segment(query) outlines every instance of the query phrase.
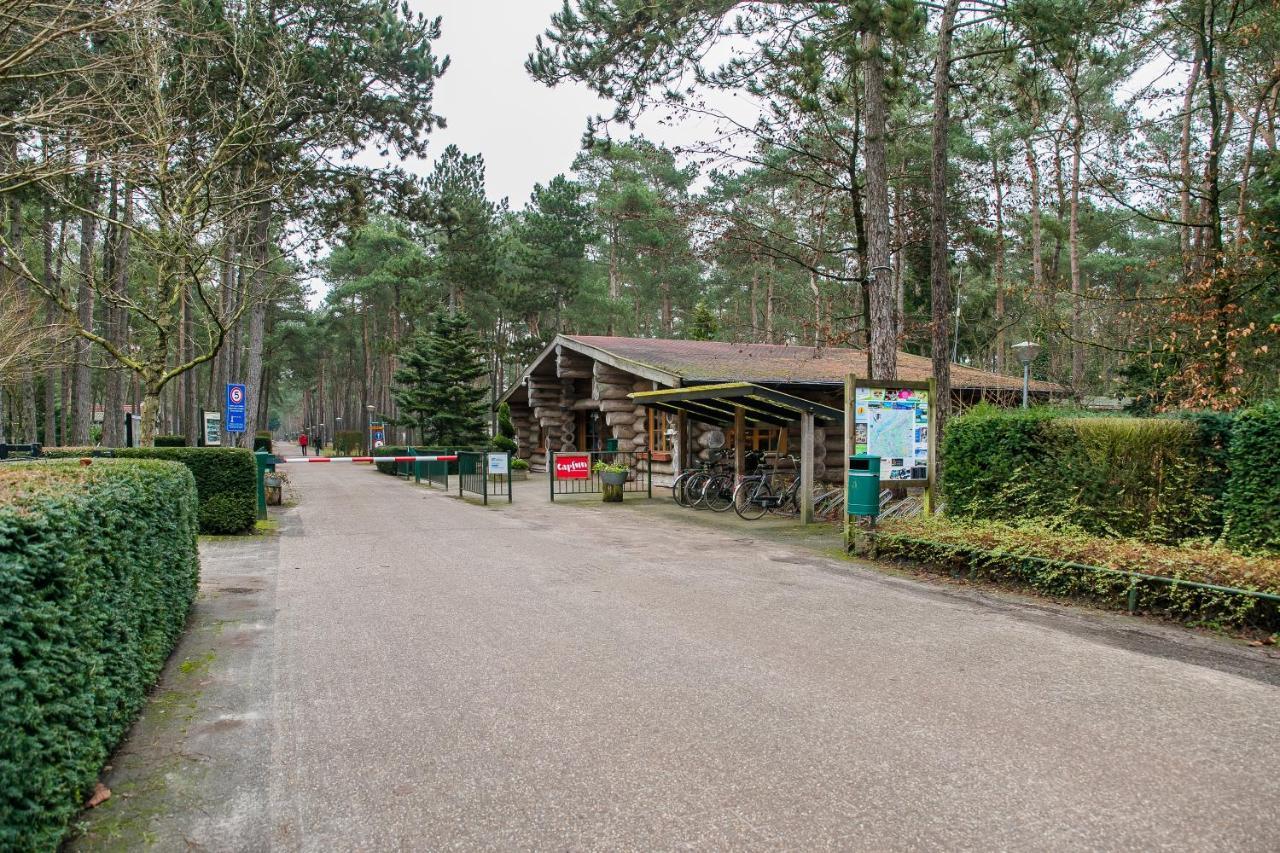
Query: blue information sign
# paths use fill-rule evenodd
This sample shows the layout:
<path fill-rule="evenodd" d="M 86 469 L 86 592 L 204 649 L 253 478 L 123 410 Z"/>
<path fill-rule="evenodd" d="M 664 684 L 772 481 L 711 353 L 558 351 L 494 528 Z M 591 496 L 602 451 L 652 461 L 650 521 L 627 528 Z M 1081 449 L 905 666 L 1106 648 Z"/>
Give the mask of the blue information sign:
<path fill-rule="evenodd" d="M 246 425 L 245 419 L 246 405 L 246 392 L 244 384 L 227 384 L 226 389 L 226 411 L 225 428 L 227 432 L 244 432 Z"/>

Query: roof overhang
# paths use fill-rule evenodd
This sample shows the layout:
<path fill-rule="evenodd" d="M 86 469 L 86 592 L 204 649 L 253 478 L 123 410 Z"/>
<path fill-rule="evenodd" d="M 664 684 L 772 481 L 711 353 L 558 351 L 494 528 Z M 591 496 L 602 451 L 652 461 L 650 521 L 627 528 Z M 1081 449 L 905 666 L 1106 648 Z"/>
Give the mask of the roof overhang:
<path fill-rule="evenodd" d="M 554 356 L 557 346 L 562 347 L 636 376 L 669 386 L 679 386 L 682 380 L 679 375 L 635 360 L 623 358 L 606 350 L 565 335 L 557 335 L 506 390 L 499 399 L 499 403 L 509 401 L 516 391 L 523 387 L 526 381 L 547 358 Z"/>
<path fill-rule="evenodd" d="M 648 407 L 675 413 L 682 411 L 702 422 L 723 426 L 731 426 L 734 422 L 736 409 L 741 408 L 748 422 L 783 427 L 795 422 L 805 413 L 812 414 L 817 420 L 843 424 L 843 412 L 839 409 L 748 382 L 733 382 L 633 393 L 628 396 L 635 402 Z"/>

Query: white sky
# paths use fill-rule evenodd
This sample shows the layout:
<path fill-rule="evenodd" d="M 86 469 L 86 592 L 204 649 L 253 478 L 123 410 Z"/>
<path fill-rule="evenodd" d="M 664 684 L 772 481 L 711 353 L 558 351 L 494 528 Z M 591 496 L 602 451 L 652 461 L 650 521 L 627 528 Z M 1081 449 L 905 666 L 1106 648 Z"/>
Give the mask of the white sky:
<path fill-rule="evenodd" d="M 434 109 L 448 121 L 446 129 L 431 134 L 429 160 L 404 163 L 409 170 L 425 176 L 433 161 L 448 144 L 454 144 L 467 154 L 481 153 L 486 161 L 488 193 L 493 200 L 509 197 L 513 208 L 522 208 L 535 183 L 545 183 L 561 171 L 566 173 L 581 144 L 588 116 L 611 113 L 611 106 L 579 84 L 563 84 L 553 89 L 533 80 L 522 67 L 538 36 L 548 27 L 552 13 L 561 8 L 561 0 L 409 0 L 414 11 L 442 17 L 442 37 L 435 43 L 437 53 L 451 57 L 450 68 L 435 86 Z M 645 117 L 637 129 L 653 140 L 673 145 L 696 140 L 696 128 L 662 127 L 655 118 Z"/>

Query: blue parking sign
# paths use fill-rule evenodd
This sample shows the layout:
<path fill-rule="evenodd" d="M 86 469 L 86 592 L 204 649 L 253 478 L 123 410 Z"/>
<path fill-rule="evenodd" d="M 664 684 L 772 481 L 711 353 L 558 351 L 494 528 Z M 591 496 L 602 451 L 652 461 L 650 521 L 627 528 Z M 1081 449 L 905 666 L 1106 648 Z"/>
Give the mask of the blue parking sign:
<path fill-rule="evenodd" d="M 228 384 L 226 394 L 226 412 L 225 427 L 227 432 L 241 433 L 245 431 L 246 423 L 246 402 L 247 396 L 244 384 Z"/>

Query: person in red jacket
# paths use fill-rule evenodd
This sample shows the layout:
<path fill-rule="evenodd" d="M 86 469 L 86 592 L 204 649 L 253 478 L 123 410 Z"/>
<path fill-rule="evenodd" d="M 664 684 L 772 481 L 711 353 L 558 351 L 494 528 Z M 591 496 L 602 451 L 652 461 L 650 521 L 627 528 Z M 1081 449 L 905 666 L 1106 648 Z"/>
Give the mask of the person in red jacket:
<path fill-rule="evenodd" d="M 306 456 L 308 441 L 307 434 L 303 433 L 299 435 L 298 442 L 300 446 L 303 456 Z"/>

